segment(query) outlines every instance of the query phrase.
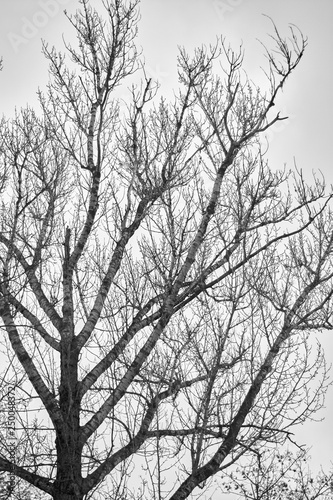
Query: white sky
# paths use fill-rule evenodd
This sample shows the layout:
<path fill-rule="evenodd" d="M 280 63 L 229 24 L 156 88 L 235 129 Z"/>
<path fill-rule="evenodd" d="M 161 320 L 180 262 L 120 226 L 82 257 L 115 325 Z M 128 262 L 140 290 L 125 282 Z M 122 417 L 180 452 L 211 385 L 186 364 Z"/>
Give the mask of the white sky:
<path fill-rule="evenodd" d="M 250 79 L 263 79 L 258 68 L 265 64 L 263 50 L 256 38 L 269 43 L 267 34 L 271 29 L 270 23 L 262 14 L 270 16 L 282 32 L 287 32 L 288 23 L 295 23 L 310 40 L 304 59 L 288 82 L 275 108 L 291 118 L 281 124 L 270 134 L 271 142 L 269 157 L 273 167 L 282 167 L 284 163 L 292 167 L 294 159 L 310 180 L 312 171 L 322 170 L 329 186 L 333 181 L 333 169 L 331 165 L 332 115 L 333 107 L 333 74 L 331 61 L 333 44 L 333 0 L 142 0 L 139 42 L 142 46 L 149 73 L 160 80 L 162 93 L 168 94 L 176 84 L 176 68 L 177 46 L 182 44 L 190 51 L 197 45 L 213 43 L 220 34 L 237 49 L 242 41 L 246 52 L 245 63 Z M 15 105 L 19 108 L 27 103 L 35 106 L 37 86 L 43 87 L 47 80 L 47 65 L 41 54 L 41 37 L 62 49 L 61 37 L 63 33 L 70 39 L 71 30 L 62 12 L 65 7 L 71 13 L 78 7 L 78 0 L 1 0 L 0 37 L 1 42 L 0 53 L 4 59 L 4 68 L 0 76 L 0 111 L 9 116 L 13 113 Z M 326 417 L 323 422 L 306 424 L 295 434 L 301 442 L 312 446 L 313 465 L 328 467 L 332 457 L 333 443 L 332 423 L 333 417 L 333 386 L 327 394 L 326 409 L 318 417 Z M 320 335 L 328 360 L 333 361 L 333 331 Z"/>

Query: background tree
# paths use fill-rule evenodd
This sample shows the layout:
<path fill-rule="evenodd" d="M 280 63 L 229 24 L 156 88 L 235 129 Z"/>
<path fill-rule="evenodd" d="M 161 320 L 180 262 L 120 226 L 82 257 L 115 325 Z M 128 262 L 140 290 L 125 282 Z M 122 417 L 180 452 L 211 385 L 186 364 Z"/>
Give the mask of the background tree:
<path fill-rule="evenodd" d="M 307 419 L 322 405 L 327 378 L 323 353 L 309 338 L 312 329 L 331 328 L 332 304 L 332 218 L 323 180 L 315 178 L 313 186 L 307 186 L 300 172 L 272 171 L 265 160 L 264 131 L 285 117 L 270 113 L 277 96 L 304 54 L 306 39 L 293 27 L 285 40 L 274 27 L 272 52 L 266 50 L 268 91 L 261 91 L 242 71 L 243 57 L 220 40 L 213 47 L 197 49 L 192 58 L 181 49 L 178 62 L 180 89 L 172 103 L 156 99 L 157 88 L 150 78 L 130 87 L 127 109 L 121 114 L 116 87 L 130 85 L 141 61 L 134 45 L 138 15 L 136 2 L 104 1 L 106 19 L 82 0 L 82 10 L 69 19 L 77 34 L 77 47 L 67 44 L 68 64 L 64 55 L 44 44 L 44 52 L 50 63 L 50 83 L 45 93 L 39 92 L 41 112 L 27 108 L 1 127 L 1 166 L 4 180 L 1 213 L 1 280 L 0 313 L 3 324 L 2 346 L 8 362 L 2 378 L 16 388 L 17 436 L 16 456 L 11 461 L 5 435 L 1 435 L 0 469 L 13 474 L 58 500 L 93 498 L 167 498 L 176 500 L 195 495 L 198 487 L 208 490 L 212 477 L 267 443 L 283 444 L 289 438 L 292 426 Z"/>
<path fill-rule="evenodd" d="M 326 473 L 321 470 L 316 476 L 311 472 L 308 464 L 309 458 L 306 450 L 299 450 L 296 454 L 288 450 L 281 453 L 277 450 L 268 448 L 261 453 L 258 449 L 256 454 L 252 455 L 250 462 L 244 467 L 239 468 L 230 475 L 226 482 L 226 489 L 233 493 L 233 498 L 243 498 L 249 500 L 331 500 L 333 496 L 333 476 L 332 472 Z"/>

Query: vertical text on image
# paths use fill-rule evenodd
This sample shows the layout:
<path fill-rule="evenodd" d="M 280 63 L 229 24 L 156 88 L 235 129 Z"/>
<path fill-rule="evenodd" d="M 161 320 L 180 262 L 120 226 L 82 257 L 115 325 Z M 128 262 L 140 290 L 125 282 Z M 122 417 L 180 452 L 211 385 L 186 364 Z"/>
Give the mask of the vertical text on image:
<path fill-rule="evenodd" d="M 16 459 L 16 448 L 17 444 L 16 433 L 16 406 L 15 389 L 15 385 L 11 384 L 8 386 L 7 401 L 7 441 L 9 453 L 9 460 L 12 464 L 12 468 L 8 475 L 8 487 L 9 491 L 13 491 L 15 484 L 15 476 L 14 472 Z"/>

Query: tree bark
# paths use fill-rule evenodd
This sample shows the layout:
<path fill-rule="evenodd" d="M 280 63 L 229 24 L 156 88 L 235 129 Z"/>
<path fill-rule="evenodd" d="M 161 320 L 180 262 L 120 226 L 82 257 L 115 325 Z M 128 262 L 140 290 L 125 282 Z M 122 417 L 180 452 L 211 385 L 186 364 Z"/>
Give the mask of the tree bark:
<path fill-rule="evenodd" d="M 77 389 L 77 380 L 78 352 L 74 341 L 65 337 L 61 342 L 61 356 L 62 374 L 61 383 L 59 389 L 59 405 L 61 409 L 62 417 L 62 422 L 60 427 L 57 431 L 56 443 L 57 461 L 57 476 L 53 487 L 54 491 L 53 497 L 55 500 L 62 499 L 80 500 L 83 499 L 82 486 L 81 461 L 82 447 L 80 444 L 80 427 L 79 423 L 80 407 L 80 400 Z"/>

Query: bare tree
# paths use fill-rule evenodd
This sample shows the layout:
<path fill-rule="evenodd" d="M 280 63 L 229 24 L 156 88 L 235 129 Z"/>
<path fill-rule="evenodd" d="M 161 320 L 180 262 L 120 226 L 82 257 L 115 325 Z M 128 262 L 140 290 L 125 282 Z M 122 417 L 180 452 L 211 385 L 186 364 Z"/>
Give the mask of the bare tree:
<path fill-rule="evenodd" d="M 281 453 L 279 450 L 266 448 L 263 452 L 257 451 L 246 466 L 238 468 L 225 479 L 225 489 L 233 494 L 233 498 L 243 498 L 249 500 L 331 500 L 333 491 L 333 476 L 332 471 L 326 474 L 322 469 L 316 476 L 311 472 L 309 466 L 309 457 L 306 450 L 299 449 L 295 454 L 288 450 Z"/>
<path fill-rule="evenodd" d="M 327 378 L 321 347 L 313 348 L 310 331 L 331 327 L 333 230 L 329 202 L 323 181 L 315 177 L 313 186 L 307 186 L 300 172 L 271 171 L 265 157 L 264 132 L 284 117 L 271 112 L 277 96 L 303 56 L 307 40 L 292 26 L 289 39 L 284 39 L 273 25 L 273 51 L 267 50 L 267 91 L 261 91 L 242 71 L 243 54 L 234 52 L 222 39 L 209 49 L 199 48 L 192 58 L 182 49 L 179 56 L 179 92 L 171 104 L 156 97 L 158 88 L 149 78 L 130 88 L 126 107 L 122 114 L 116 88 L 133 84 L 133 73 L 141 67 L 134 43 L 138 16 L 137 1 L 106 0 L 104 18 L 82 0 L 82 9 L 69 19 L 77 34 L 77 47 L 67 44 L 68 63 L 64 55 L 44 44 L 44 52 L 49 61 L 51 80 L 46 92 L 39 92 L 41 112 L 27 108 L 1 128 L 2 167 L 8 174 L 1 209 L 1 281 L 0 312 L 3 324 L 2 346 L 8 361 L 2 379 L 15 389 L 17 447 L 11 460 L 5 434 L 1 439 L 0 468 L 59 500 L 98 498 L 127 499 L 149 498 L 178 500 L 195 495 L 199 487 L 209 491 L 212 477 L 267 443 L 283 444 L 290 435 L 292 426 L 310 417 L 322 404 Z"/>

